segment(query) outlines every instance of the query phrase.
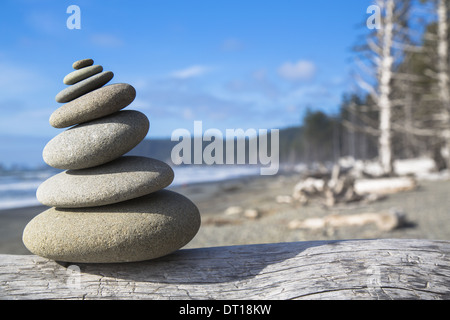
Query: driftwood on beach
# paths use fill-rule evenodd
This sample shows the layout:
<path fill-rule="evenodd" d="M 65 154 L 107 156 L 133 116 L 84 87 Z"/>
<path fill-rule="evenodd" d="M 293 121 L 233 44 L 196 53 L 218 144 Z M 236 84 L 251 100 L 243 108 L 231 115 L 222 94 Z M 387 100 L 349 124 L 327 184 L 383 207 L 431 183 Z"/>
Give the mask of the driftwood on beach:
<path fill-rule="evenodd" d="M 450 242 L 425 240 L 372 240 L 322 241 L 268 244 L 180 250 L 168 256 L 154 260 L 136 263 L 110 264 L 81 264 L 59 263 L 32 255 L 0 255 L 0 299 L 450 299 Z"/>
<path fill-rule="evenodd" d="M 335 164 L 331 170 L 322 167 L 320 171 L 307 171 L 303 173 L 303 177 L 294 187 L 291 199 L 303 205 L 308 203 L 314 199 L 318 199 L 327 207 L 332 207 L 339 203 L 364 202 L 370 202 L 382 199 L 387 195 L 399 192 L 413 190 L 417 187 L 417 183 L 416 179 L 410 176 L 388 177 L 376 176 L 366 173 L 363 169 L 359 170 L 352 167 L 344 168 L 339 164 Z M 279 198 L 277 202 L 287 202 L 285 198 Z"/>
<path fill-rule="evenodd" d="M 371 212 L 365 213 L 344 215 L 338 214 L 331 214 L 324 217 L 308 218 L 303 220 L 297 219 L 290 221 L 288 225 L 288 229 L 301 229 L 320 230 L 328 228 L 336 228 L 352 226 L 356 227 L 360 227 L 367 224 L 375 224 L 381 231 L 390 231 L 403 226 L 406 222 L 404 213 L 392 210 L 393 211 L 388 211 L 375 213 Z"/>

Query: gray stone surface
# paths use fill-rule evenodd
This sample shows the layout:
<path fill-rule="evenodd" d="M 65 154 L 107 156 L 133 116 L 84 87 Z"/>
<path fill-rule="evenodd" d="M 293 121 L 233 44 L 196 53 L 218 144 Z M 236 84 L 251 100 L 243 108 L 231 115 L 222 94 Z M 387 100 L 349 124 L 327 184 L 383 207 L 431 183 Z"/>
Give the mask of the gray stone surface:
<path fill-rule="evenodd" d="M 89 66 L 93 65 L 94 61 L 91 59 L 84 59 L 76 61 L 72 64 L 73 69 L 80 69 Z"/>
<path fill-rule="evenodd" d="M 177 193 L 165 190 L 161 190 L 143 197 L 111 205 L 99 207 L 78 209 L 61 209 L 51 208 L 33 218 L 24 229 L 23 240 L 25 245 L 32 253 L 50 259 L 75 263 L 107 263 L 140 261 L 152 259 L 166 255 L 186 245 L 196 234 L 199 229 L 201 220 L 197 207 L 187 198 Z"/>
<path fill-rule="evenodd" d="M 99 73 L 103 71 L 103 67 L 99 65 L 93 65 L 95 66 L 90 66 L 76 70 L 66 75 L 63 80 L 63 83 L 67 85 L 72 85 L 91 76 Z"/>
<path fill-rule="evenodd" d="M 133 149 L 138 143 L 144 139 L 149 129 L 149 122 L 147 117 L 143 113 L 132 110 L 120 111 L 108 116 L 72 127 L 58 135 L 48 142 L 43 151 L 43 159 L 50 166 L 61 169 L 81 169 L 88 168 L 106 163 L 115 159 Z"/>
<path fill-rule="evenodd" d="M 174 176 L 173 171 L 169 165 L 159 160 L 144 157 L 132 156 L 124 156 L 115 160 L 96 167 L 78 170 L 69 170 L 58 174 L 48 179 L 41 184 L 37 190 L 37 198 L 41 203 L 50 207 L 71 208 L 90 207 L 111 204 L 136 198 L 157 191 L 166 187 L 172 183 Z"/>
<path fill-rule="evenodd" d="M 111 114 L 120 110 L 132 103 L 136 95 L 136 91 L 130 84 L 120 83 L 105 86 L 90 92 L 62 106 L 53 112 L 49 121 L 52 126 L 58 128 L 63 128 L 95 119 Z"/>
<path fill-rule="evenodd" d="M 113 72 L 109 71 L 106 71 L 99 73 L 68 87 L 57 94 L 55 98 L 57 102 L 63 103 L 71 101 L 89 92 L 101 87 L 110 81 L 114 76 Z"/>

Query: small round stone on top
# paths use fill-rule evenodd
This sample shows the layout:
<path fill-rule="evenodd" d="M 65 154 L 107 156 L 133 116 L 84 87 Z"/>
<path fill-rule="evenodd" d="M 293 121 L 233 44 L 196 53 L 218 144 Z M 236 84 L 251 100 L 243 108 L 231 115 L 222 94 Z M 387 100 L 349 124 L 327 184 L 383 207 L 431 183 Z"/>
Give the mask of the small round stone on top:
<path fill-rule="evenodd" d="M 94 61 L 91 59 L 83 59 L 81 60 L 75 61 L 72 66 L 72 68 L 77 70 L 85 67 L 93 65 Z"/>

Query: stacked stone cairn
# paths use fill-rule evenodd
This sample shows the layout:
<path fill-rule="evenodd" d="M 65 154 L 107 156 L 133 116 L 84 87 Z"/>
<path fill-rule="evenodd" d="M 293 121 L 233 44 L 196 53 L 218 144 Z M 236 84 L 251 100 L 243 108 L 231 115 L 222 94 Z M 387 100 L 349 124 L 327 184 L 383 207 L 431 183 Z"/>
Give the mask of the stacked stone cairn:
<path fill-rule="evenodd" d="M 144 139 L 149 129 L 149 120 L 143 113 L 132 110 L 122 110 L 135 99 L 136 91 L 131 85 L 123 83 L 106 85 L 113 77 L 112 71 L 104 71 L 102 66 L 93 64 L 93 59 L 84 59 L 73 63 L 74 71 L 67 75 L 63 82 L 69 86 L 56 95 L 56 102 L 65 103 L 50 116 L 50 124 L 57 128 L 69 128 L 52 139 L 43 150 L 44 161 L 50 166 L 66 170 L 51 177 L 41 184 L 36 192 L 38 200 L 50 208 L 33 218 L 24 229 L 23 240 L 26 247 L 34 254 L 58 261 L 78 263 L 113 263 L 149 260 L 169 254 L 186 245 L 198 232 L 200 225 L 200 215 L 198 209 L 189 199 L 175 192 L 163 189 L 172 184 L 174 173 L 170 166 L 158 160 L 145 157 L 125 155 Z"/>

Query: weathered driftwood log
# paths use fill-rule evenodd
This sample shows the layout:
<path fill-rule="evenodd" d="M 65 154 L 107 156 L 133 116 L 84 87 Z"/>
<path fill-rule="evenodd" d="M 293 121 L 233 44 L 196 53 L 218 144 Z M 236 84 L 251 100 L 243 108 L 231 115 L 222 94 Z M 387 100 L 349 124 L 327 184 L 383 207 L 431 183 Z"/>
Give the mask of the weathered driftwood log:
<path fill-rule="evenodd" d="M 0 299 L 450 299 L 450 241 L 412 240 L 392 240 L 323 241 L 236 246 L 182 250 L 160 259 L 137 263 L 111 264 L 61 264 L 36 256 L 0 255 Z"/>
<path fill-rule="evenodd" d="M 328 228 L 336 228 L 353 226 L 357 226 L 359 227 L 368 224 L 375 224 L 380 230 L 389 231 L 402 226 L 405 222 L 405 214 L 394 210 L 386 211 L 375 213 L 364 213 L 344 215 L 340 214 L 331 214 L 324 217 L 308 218 L 303 220 L 295 219 L 288 223 L 288 229 L 303 229 L 318 230 Z"/>
<path fill-rule="evenodd" d="M 414 178 L 408 177 L 392 177 L 390 178 L 368 179 L 362 179 L 356 180 L 354 185 L 355 191 L 359 194 L 364 194 L 368 193 L 373 194 L 390 194 L 399 192 L 412 190 L 417 187 L 417 183 Z"/>

